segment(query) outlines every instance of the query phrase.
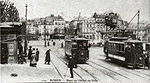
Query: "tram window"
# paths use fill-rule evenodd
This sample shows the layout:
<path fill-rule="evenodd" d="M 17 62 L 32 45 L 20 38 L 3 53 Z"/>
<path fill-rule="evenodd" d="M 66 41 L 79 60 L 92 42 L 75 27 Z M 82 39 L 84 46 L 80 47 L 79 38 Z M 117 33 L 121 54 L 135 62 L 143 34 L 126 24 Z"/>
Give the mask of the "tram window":
<path fill-rule="evenodd" d="M 122 51 L 124 51 L 124 45 L 122 43 L 121 48 L 122 46 Z"/>
<path fill-rule="evenodd" d="M 117 45 L 116 44 L 112 44 L 115 46 L 113 46 L 114 48 L 112 49 L 117 50 Z"/>
<path fill-rule="evenodd" d="M 87 43 L 85 42 L 83 42 L 83 46 L 87 46 Z"/>
<path fill-rule="evenodd" d="M 73 43 L 72 44 L 72 48 L 77 48 L 77 43 L 75 42 Z"/>

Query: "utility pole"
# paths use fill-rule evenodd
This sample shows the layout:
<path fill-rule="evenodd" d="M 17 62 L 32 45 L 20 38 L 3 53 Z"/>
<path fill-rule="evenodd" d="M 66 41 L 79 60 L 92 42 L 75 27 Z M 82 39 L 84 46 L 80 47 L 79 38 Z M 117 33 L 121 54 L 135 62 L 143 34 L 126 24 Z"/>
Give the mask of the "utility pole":
<path fill-rule="evenodd" d="M 27 54 L 27 31 L 26 33 L 27 29 L 27 7 L 28 7 L 26 3 L 25 8 L 26 6 L 25 17 L 25 27 L 26 25 L 25 29 L 26 27 L 25 32 L 25 44 L 24 49 L 25 57 Z"/>
<path fill-rule="evenodd" d="M 77 37 L 78 36 L 80 35 L 80 29 L 79 31 L 80 23 L 80 14 L 82 13 L 79 12 L 78 20 L 77 21 L 76 32 L 75 31 Z"/>
<path fill-rule="evenodd" d="M 46 48 L 46 17 L 44 20 L 44 38 L 45 44 L 44 45 Z"/>

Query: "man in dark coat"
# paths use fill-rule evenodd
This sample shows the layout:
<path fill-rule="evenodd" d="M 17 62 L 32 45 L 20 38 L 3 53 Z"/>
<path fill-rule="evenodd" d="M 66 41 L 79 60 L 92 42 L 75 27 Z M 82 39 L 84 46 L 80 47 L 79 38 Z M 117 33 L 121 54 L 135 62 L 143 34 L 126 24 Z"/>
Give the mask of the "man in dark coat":
<path fill-rule="evenodd" d="M 104 44 L 104 52 L 106 55 L 106 61 L 108 58 L 108 42 L 107 40 Z"/>
<path fill-rule="evenodd" d="M 49 40 L 47 44 L 49 47 Z"/>
<path fill-rule="evenodd" d="M 48 61 L 48 64 L 50 64 L 50 59 L 51 61 L 50 54 L 51 49 L 50 49 L 48 50 L 47 50 L 45 54 L 46 54 L 45 61 L 45 65 Z"/>
<path fill-rule="evenodd" d="M 61 44 L 61 48 L 63 48 L 63 41 Z"/>
<path fill-rule="evenodd" d="M 73 79 L 73 68 L 77 68 L 77 64 L 75 62 L 73 57 L 70 57 L 68 64 L 68 68 L 70 68 L 71 79 L 72 77 Z"/>
<path fill-rule="evenodd" d="M 55 46 L 55 40 L 53 43 L 53 46 Z"/>
<path fill-rule="evenodd" d="M 125 61 L 126 63 L 130 62 L 131 50 L 131 46 L 129 44 L 125 49 Z"/>
<path fill-rule="evenodd" d="M 29 59 L 31 59 L 32 51 L 32 46 L 29 46 L 28 58 Z"/>
<path fill-rule="evenodd" d="M 18 46 L 20 47 L 18 47 L 19 49 L 19 53 L 20 55 L 23 51 L 23 47 L 20 42 Z"/>
<path fill-rule="evenodd" d="M 37 47 L 36 52 L 36 61 L 39 61 L 39 51 Z"/>
<path fill-rule="evenodd" d="M 131 60 L 132 58 L 131 63 L 133 63 L 133 68 L 137 68 L 137 63 L 136 65 L 137 61 L 137 52 L 136 48 L 134 44 L 132 44 L 131 47 Z"/>

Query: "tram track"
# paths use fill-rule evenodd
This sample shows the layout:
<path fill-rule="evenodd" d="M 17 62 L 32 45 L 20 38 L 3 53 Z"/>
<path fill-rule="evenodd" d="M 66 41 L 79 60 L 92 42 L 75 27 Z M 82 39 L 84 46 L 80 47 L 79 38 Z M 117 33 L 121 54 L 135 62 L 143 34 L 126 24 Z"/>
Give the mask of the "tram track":
<path fill-rule="evenodd" d="M 142 78 L 146 78 L 144 76 L 146 76 L 146 77 L 150 77 L 150 75 L 149 74 L 146 74 L 135 70 L 134 71 L 131 71 L 118 66 L 119 65 L 113 64 L 113 63 L 109 62 L 109 64 L 111 64 L 117 66 L 120 69 L 128 73 L 130 73 L 137 76 L 142 77 Z M 108 64 L 108 62 L 105 61 L 100 59 L 100 60 L 103 61 L 104 63 Z M 140 73 L 140 75 L 136 73 Z M 143 75 L 145 75 L 143 76 Z M 94 59 L 94 58 L 93 58 Z"/>
<path fill-rule="evenodd" d="M 106 71 L 102 70 L 101 70 L 91 65 L 87 64 L 86 65 L 90 66 L 95 69 L 103 73 L 109 77 L 116 81 L 122 81 L 120 80 L 117 78 L 116 78 L 108 73 L 108 71 L 104 70 Z M 85 69 L 80 66 L 77 67 L 79 67 L 83 70 L 89 74 L 94 78 L 96 79 L 98 78 L 94 76 L 89 72 Z M 59 54 L 63 56 L 63 54 L 62 54 L 57 51 L 57 52 Z M 56 49 L 58 50 L 60 48 Z"/>
<path fill-rule="evenodd" d="M 109 73 L 106 72 L 110 71 L 124 78 L 132 81 L 132 79 L 127 76 L 123 75 L 121 73 L 117 72 L 104 66 L 101 66 L 102 68 L 104 68 L 109 71 L 103 71 L 103 70 L 101 70 L 93 66 L 93 65 L 90 64 L 86 64 L 99 71 L 103 72 L 104 74 L 112 78 L 112 79 L 119 81 L 121 80 L 114 76 L 109 74 Z M 127 69 L 121 68 L 121 67 L 116 67 L 119 68 L 120 70 L 122 70 L 128 73 L 127 73 L 135 75 L 136 76 L 141 78 L 145 78 L 145 75 L 146 77 L 149 77 L 150 75 L 149 74 L 146 74 L 139 71 L 134 70 L 134 71 L 126 70 Z M 59 54 L 65 56 L 58 51 L 56 52 L 59 53 Z M 99 64 L 96 63 L 96 64 L 95 64 L 95 62 L 92 63 L 92 64 L 99 65 L 100 66 Z M 101 61 L 105 63 L 108 64 L 108 62 Z M 86 72 L 88 71 L 81 67 L 81 69 L 84 69 Z M 57 50 L 60 48 L 57 48 Z M 91 61 L 89 61 L 91 63 Z M 90 73 L 89 71 L 88 73 Z M 109 65 L 111 65 L 109 64 Z M 111 63 L 112 64 L 112 63 Z M 80 66 L 79 66 L 80 67 Z M 140 73 L 140 74 L 139 74 Z"/>
<path fill-rule="evenodd" d="M 62 79 L 63 79 L 63 77 L 59 71 L 58 69 L 53 62 L 52 60 L 51 62 L 54 66 L 54 67 Z"/>
<path fill-rule="evenodd" d="M 105 69 L 109 71 L 106 71 L 106 72 L 110 71 L 113 72 L 113 73 L 123 77 L 127 79 L 132 80 L 126 76 L 123 75 L 110 69 L 104 66 L 98 64 L 92 61 L 88 61 L 92 63 Z M 91 64 L 91 66 L 92 66 L 92 65 Z M 94 67 L 94 66 L 93 65 L 93 67 Z"/>
<path fill-rule="evenodd" d="M 93 80 L 97 80 L 98 78 L 93 75 L 89 72 L 83 68 L 79 66 L 78 67 L 87 73 L 93 78 L 95 79 Z M 58 49 L 59 49 L 58 47 L 55 51 L 55 53 L 59 54 L 59 55 L 63 56 L 63 54 L 59 53 Z M 66 62 L 64 60 L 59 58 L 57 54 L 56 56 L 64 63 Z M 79 75 L 79 78 L 80 76 L 82 80 L 84 80 L 77 72 L 73 71 L 75 73 L 78 75 Z M 67 66 L 67 65 L 66 64 L 66 66 Z"/>
<path fill-rule="evenodd" d="M 95 69 L 103 73 L 107 76 L 111 78 L 116 81 L 120 81 L 121 82 L 121 80 L 119 80 L 119 79 L 115 77 L 110 74 L 109 73 L 109 72 L 105 70 L 101 70 L 91 65 L 87 64 L 86 65 L 90 66 Z M 85 69 L 80 66 L 77 67 L 79 67 L 86 72 L 92 76 L 92 77 L 97 79 L 98 78 L 94 76 L 89 72 Z M 61 55 L 63 56 L 63 54 L 59 53 L 59 51 L 56 52 Z M 58 49 L 59 49 L 58 47 L 57 51 Z"/>
<path fill-rule="evenodd" d="M 106 75 L 115 80 L 120 81 L 122 81 L 112 75 L 111 73 L 105 70 L 99 69 L 93 66 L 94 65 L 86 64 L 92 67 Z"/>
<path fill-rule="evenodd" d="M 122 70 L 126 72 L 134 75 L 142 78 L 149 77 L 150 77 L 150 74 L 148 74 L 138 71 L 134 69 L 135 70 L 125 68 L 124 66 L 120 66 L 120 64 L 118 64 L 110 62 L 107 61 L 107 62 L 102 58 L 99 57 L 104 56 L 106 55 L 99 55 L 101 56 L 97 56 L 93 58 L 93 57 L 91 58 L 95 60 L 96 59 L 102 61 L 101 63 L 103 64 L 104 63 L 109 64 L 109 66 L 113 65 L 118 67 L 116 68 L 119 68 L 121 70 Z M 123 67 L 124 67 L 124 68 L 123 69 Z"/>
<path fill-rule="evenodd" d="M 55 52 L 57 51 L 54 52 L 53 50 L 53 52 L 58 59 L 60 59 L 61 63 L 62 61 L 67 67 L 66 62 L 59 58 L 57 54 Z M 83 80 L 85 80 L 81 77 L 83 76 L 81 76 L 76 72 L 73 70 L 73 72 L 77 75 Z"/>

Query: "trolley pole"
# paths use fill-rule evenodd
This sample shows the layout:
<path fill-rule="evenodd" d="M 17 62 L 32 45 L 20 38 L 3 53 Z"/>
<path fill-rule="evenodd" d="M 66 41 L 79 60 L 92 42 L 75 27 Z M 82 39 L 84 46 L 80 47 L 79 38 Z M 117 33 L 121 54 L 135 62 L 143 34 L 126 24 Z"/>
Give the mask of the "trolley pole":
<path fill-rule="evenodd" d="M 25 8 L 26 6 L 25 17 L 25 25 L 26 23 L 25 28 L 26 28 L 25 31 L 25 41 L 24 52 L 26 57 L 27 53 L 27 7 L 28 7 L 26 3 Z"/>
<path fill-rule="evenodd" d="M 137 33 L 137 40 L 139 37 L 139 24 L 140 14 L 140 10 L 138 10 L 138 22 Z"/>

